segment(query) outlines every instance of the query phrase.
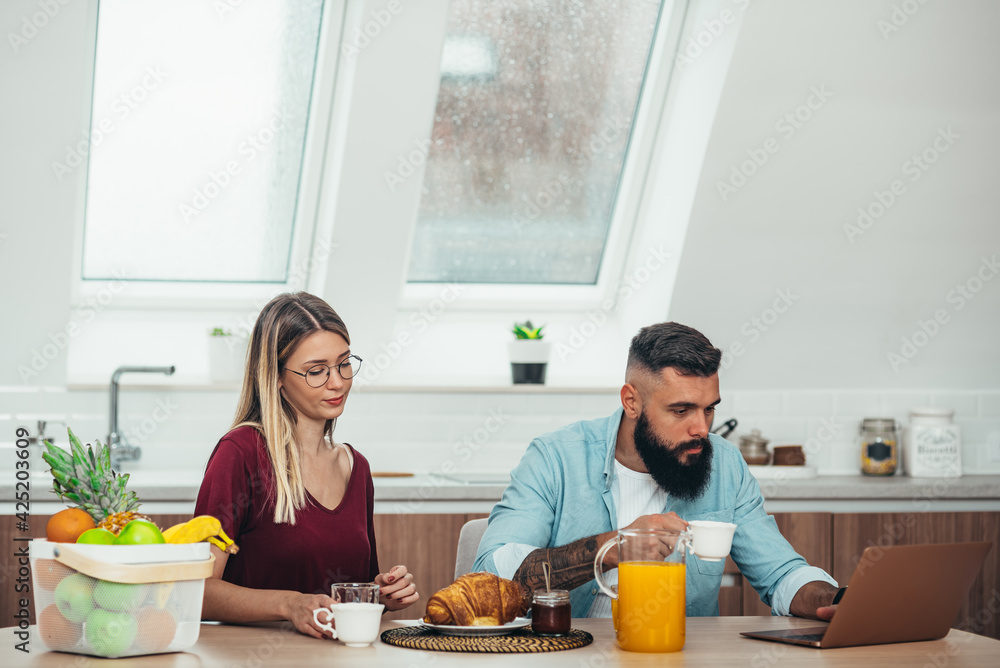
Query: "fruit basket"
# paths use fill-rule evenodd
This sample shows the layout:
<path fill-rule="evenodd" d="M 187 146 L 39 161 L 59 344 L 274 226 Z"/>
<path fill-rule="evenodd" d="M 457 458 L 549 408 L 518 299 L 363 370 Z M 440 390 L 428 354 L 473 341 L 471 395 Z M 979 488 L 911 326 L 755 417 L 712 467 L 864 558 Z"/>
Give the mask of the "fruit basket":
<path fill-rule="evenodd" d="M 198 640 L 205 578 L 211 575 L 215 560 L 208 543 L 143 545 L 132 546 L 72 544 L 36 540 L 31 542 L 30 555 L 36 618 L 40 638 L 48 649 L 109 658 L 181 651 L 193 645 Z"/>

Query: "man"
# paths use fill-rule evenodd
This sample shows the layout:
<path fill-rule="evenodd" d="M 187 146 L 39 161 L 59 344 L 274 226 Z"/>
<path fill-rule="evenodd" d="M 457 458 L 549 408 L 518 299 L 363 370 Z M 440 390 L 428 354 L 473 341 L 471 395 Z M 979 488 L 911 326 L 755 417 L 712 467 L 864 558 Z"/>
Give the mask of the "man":
<path fill-rule="evenodd" d="M 737 523 L 730 556 L 775 614 L 830 619 L 838 586 L 823 570 L 808 565 L 779 533 L 774 519 L 765 512 L 759 486 L 735 446 L 709 431 L 720 400 L 718 370 L 722 354 L 699 331 L 673 322 L 644 327 L 632 340 L 621 397 L 622 406 L 609 418 L 578 422 L 535 439 L 511 475 L 511 482 L 492 512 L 476 558 L 475 567 L 519 582 L 530 591 L 545 585 L 542 563 L 549 561 L 551 587 L 570 590 L 573 617 L 606 617 L 611 615 L 610 599 L 599 591 L 593 579 L 593 562 L 599 547 L 617 535 L 617 528 L 685 530 L 689 520 L 711 520 Z M 687 616 L 719 615 L 718 598 L 724 564 L 691 558 L 687 564 Z M 605 571 L 617 568 L 617 550 L 611 549 L 602 563 Z M 605 576 L 613 583 L 618 572 Z"/>

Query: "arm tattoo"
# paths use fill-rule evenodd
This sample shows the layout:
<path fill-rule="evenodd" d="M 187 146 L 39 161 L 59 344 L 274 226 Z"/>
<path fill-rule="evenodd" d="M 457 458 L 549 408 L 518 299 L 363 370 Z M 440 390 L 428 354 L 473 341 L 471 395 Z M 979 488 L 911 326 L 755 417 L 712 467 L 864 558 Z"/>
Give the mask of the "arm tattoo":
<path fill-rule="evenodd" d="M 542 564 L 547 561 L 550 565 L 550 586 L 554 589 L 573 589 L 590 581 L 594 576 L 594 559 L 600 546 L 598 535 L 581 539 L 560 547 L 538 549 L 530 553 L 524 560 L 515 574 L 513 579 L 525 588 L 530 593 L 545 586 L 545 579 Z"/>

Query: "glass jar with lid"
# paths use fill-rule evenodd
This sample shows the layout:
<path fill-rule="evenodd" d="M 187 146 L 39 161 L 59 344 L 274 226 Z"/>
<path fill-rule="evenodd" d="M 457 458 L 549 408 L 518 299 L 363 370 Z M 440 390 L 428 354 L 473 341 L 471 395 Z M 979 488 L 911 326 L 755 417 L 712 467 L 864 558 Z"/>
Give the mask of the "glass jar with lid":
<path fill-rule="evenodd" d="M 748 465 L 766 465 L 770 462 L 771 454 L 767 449 L 768 439 L 763 438 L 759 430 L 753 429 L 749 435 L 742 435 L 739 439 L 739 448 L 744 459 Z"/>
<path fill-rule="evenodd" d="M 863 418 L 859 429 L 860 439 L 861 470 L 864 475 L 887 476 L 893 475 L 896 471 L 898 459 L 898 442 L 895 419 L 887 418 Z"/>
<path fill-rule="evenodd" d="M 533 592 L 532 613 L 532 630 L 536 635 L 547 636 L 561 636 L 569 634 L 571 627 L 571 605 L 568 590 L 537 590 Z"/>

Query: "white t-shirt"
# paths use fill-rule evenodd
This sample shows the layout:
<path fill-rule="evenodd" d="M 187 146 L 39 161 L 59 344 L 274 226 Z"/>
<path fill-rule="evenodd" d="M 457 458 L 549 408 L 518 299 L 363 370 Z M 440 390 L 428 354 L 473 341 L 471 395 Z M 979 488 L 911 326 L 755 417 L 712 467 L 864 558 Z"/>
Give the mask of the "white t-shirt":
<path fill-rule="evenodd" d="M 627 468 L 615 460 L 614 464 L 616 475 L 611 485 L 611 490 L 617 512 L 617 527 L 622 528 L 627 526 L 643 515 L 662 513 L 667 501 L 667 493 L 658 486 L 650 474 L 637 472 Z M 611 598 L 599 590 L 587 614 L 588 617 L 611 617 Z M 616 567 L 604 573 L 604 578 L 611 587 L 617 584 L 618 571 Z"/>
<path fill-rule="evenodd" d="M 617 512 L 617 528 L 626 527 L 642 515 L 662 513 L 667 501 L 667 493 L 659 488 L 650 474 L 637 472 L 627 468 L 615 460 L 614 465 L 616 474 L 611 485 L 612 495 Z M 511 580 L 525 558 L 539 547 L 523 544 L 511 543 L 498 548 L 493 555 L 494 562 L 498 575 Z M 587 614 L 588 617 L 611 617 L 611 599 L 599 591 Z M 612 586 L 617 584 L 618 569 L 613 569 L 604 573 L 605 580 Z"/>

